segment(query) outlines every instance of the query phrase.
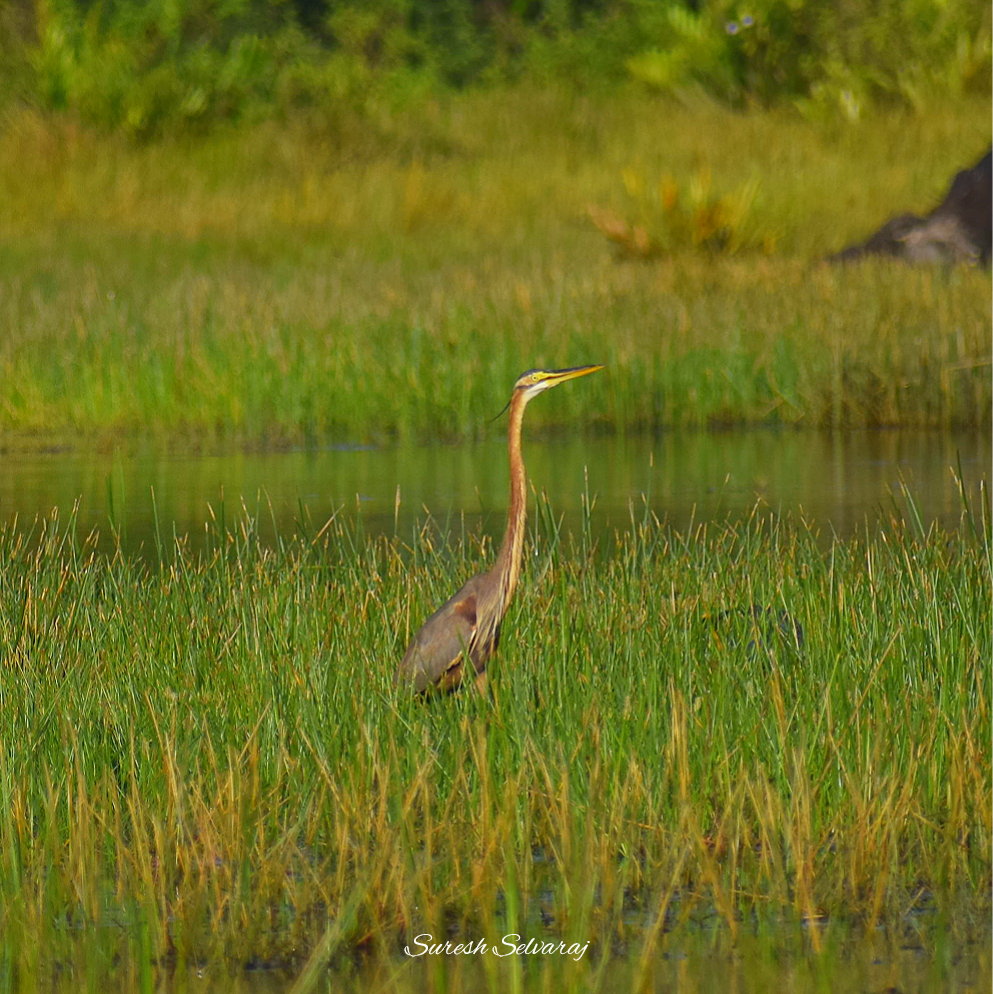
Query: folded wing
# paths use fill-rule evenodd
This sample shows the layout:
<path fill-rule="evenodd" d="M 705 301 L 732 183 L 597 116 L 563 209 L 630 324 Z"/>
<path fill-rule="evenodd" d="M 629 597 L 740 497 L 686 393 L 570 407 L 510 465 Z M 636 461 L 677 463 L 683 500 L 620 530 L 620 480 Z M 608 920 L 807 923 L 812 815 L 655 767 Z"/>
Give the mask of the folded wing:
<path fill-rule="evenodd" d="M 426 621 L 409 646 L 397 671 L 395 683 L 410 684 L 416 692 L 422 692 L 432 685 L 443 691 L 452 689 L 461 683 L 466 657 L 477 663 L 477 587 L 480 577 L 473 577 Z"/>

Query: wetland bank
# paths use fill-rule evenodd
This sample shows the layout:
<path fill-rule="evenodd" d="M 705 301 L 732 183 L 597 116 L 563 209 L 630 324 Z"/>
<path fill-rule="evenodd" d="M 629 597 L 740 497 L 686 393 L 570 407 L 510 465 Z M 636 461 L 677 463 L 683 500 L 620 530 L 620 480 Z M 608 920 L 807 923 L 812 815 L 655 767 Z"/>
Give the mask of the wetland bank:
<path fill-rule="evenodd" d="M 880 260 L 831 269 L 815 261 L 873 226 L 879 202 L 905 207 L 944 187 L 949 161 L 909 154 L 925 146 L 966 163 L 990 121 L 987 97 L 824 124 L 778 110 L 738 112 L 644 96 L 514 91 L 429 101 L 412 124 L 395 117 L 351 154 L 307 123 L 264 124 L 136 144 L 22 108 L 6 118 L 0 165 L 7 224 L 1 237 L 0 472 L 58 437 L 65 461 L 117 450 L 90 493 L 106 492 L 100 541 L 70 513 L 76 493 L 40 488 L 36 510 L 0 527 L 0 990 L 169 989 L 685 989 L 983 990 L 990 976 L 990 516 L 984 492 L 991 407 L 989 271 L 908 269 Z M 392 694 L 389 677 L 412 631 L 453 585 L 492 561 L 490 522 L 447 528 L 423 518 L 367 535 L 350 516 L 315 515 L 267 533 L 265 501 L 196 497 L 202 543 L 187 541 L 181 501 L 150 521 L 142 553 L 113 537 L 121 507 L 152 503 L 116 461 L 199 452 L 373 445 L 397 453 L 431 440 L 475 440 L 457 473 L 488 473 L 505 459 L 487 424 L 524 368 L 605 362 L 604 377 L 528 412 L 536 462 L 526 571 L 505 628 L 489 699 L 465 693 L 428 709 Z M 665 520 L 665 505 L 637 501 L 601 529 L 589 509 L 611 446 L 733 425 L 761 430 L 758 463 L 785 449 L 818 481 L 802 438 L 897 427 L 972 434 L 979 462 L 959 492 L 943 442 L 940 472 L 955 504 L 923 515 L 911 485 L 871 523 L 838 536 L 753 501 L 757 474 L 748 477 L 742 513 Z M 761 179 L 745 221 L 756 232 L 749 251 L 712 257 L 688 244 L 650 262 L 617 261 L 585 213 L 590 203 L 615 206 L 674 172 L 679 183 L 737 191 L 745 168 Z M 402 957 L 403 945 L 426 933 L 456 942 L 518 936 L 590 947 L 584 957 Z M 542 481 L 585 464 L 591 481 L 564 528 Z M 563 471 L 540 452 L 563 424 L 588 426 Z M 764 622 L 769 610 L 801 625 L 802 640 Z M 843 212 L 819 195 L 828 186 L 848 191 Z M 708 461 L 734 466 L 735 453 L 719 444 Z M 398 463 L 386 499 L 414 471 Z"/>

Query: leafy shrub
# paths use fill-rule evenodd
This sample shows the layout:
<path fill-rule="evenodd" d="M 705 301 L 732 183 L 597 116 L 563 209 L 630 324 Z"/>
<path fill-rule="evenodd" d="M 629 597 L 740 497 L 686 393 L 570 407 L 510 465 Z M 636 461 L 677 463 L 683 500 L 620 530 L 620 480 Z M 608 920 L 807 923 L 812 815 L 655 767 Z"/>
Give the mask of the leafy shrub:
<path fill-rule="evenodd" d="M 33 20 L 26 5 L 0 0 L 0 93 L 23 96 L 27 96 L 32 88 L 31 48 L 33 44 Z"/>
<path fill-rule="evenodd" d="M 184 5 L 158 0 L 121 10 L 111 19 L 101 5 L 94 5 L 82 19 L 68 6 L 43 10 L 35 59 L 38 90 L 44 103 L 58 109 L 72 109 L 85 118 L 138 134 L 152 133 L 166 126 L 189 125 L 250 113 L 253 105 L 271 106 L 277 94 L 301 93 L 284 84 L 284 77 L 308 79 L 311 97 L 325 80 L 320 73 L 301 74 L 299 69 L 314 56 L 307 38 L 291 23 L 268 35 L 240 31 L 223 16 L 216 16 L 202 0 Z"/>
<path fill-rule="evenodd" d="M 595 226 L 618 247 L 620 254 L 632 257 L 648 258 L 667 252 L 690 247 L 718 254 L 732 254 L 743 248 L 761 247 L 767 250 L 772 246 L 769 238 L 760 238 L 750 230 L 747 223 L 757 187 L 755 183 L 749 183 L 732 193 L 719 194 L 713 190 L 709 170 L 701 169 L 681 188 L 674 178 L 667 176 L 655 181 L 648 180 L 636 169 L 626 169 L 622 176 L 626 202 L 623 214 L 597 207 L 588 207 L 588 215 Z"/>
<path fill-rule="evenodd" d="M 378 102 L 412 98 L 438 86 L 459 87 L 528 75 L 578 86 L 632 77 L 665 93 L 697 88 L 728 102 L 793 100 L 806 113 L 858 113 L 864 101 L 888 96 L 916 105 L 932 96 L 987 86 L 990 70 L 990 10 L 984 0 L 807 0 L 433 0 L 135 0 L 0 0 L 0 81 L 8 93 L 32 96 L 46 107 L 71 110 L 88 119 L 136 134 L 203 126 L 220 119 L 281 114 L 298 107 L 367 109 Z"/>
<path fill-rule="evenodd" d="M 987 87 L 991 65 L 990 6 L 977 0 L 884 0 L 870 5 L 854 0 L 717 0 L 694 11 L 669 5 L 653 46 L 628 59 L 627 68 L 636 79 L 662 91 L 677 92 L 696 85 L 727 100 L 757 99 L 767 103 L 783 97 L 794 99 L 803 111 L 818 112 L 837 109 L 856 117 L 862 103 L 869 99 L 894 98 L 916 105 L 929 96 Z"/>

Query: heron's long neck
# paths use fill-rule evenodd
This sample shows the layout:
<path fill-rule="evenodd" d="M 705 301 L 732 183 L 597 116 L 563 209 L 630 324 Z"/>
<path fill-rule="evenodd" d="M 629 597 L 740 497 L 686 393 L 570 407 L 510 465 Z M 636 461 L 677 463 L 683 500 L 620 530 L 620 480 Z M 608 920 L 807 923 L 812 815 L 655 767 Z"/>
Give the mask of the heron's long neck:
<path fill-rule="evenodd" d="M 502 613 L 513 594 L 520 573 L 527 505 L 525 469 L 521 454 L 521 429 L 524 410 L 529 399 L 522 391 L 514 395 L 510 408 L 508 438 L 510 477 L 510 498 L 506 531 L 493 570 L 500 579 L 500 607 Z"/>

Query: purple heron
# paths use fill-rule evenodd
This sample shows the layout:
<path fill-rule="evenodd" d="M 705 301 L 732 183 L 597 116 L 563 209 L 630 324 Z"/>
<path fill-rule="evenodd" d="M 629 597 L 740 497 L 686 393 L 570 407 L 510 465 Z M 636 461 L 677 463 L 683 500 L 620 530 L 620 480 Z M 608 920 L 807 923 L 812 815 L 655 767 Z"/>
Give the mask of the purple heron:
<path fill-rule="evenodd" d="M 510 499 L 506 529 L 494 566 L 488 571 L 473 577 L 426 621 L 410 643 L 395 676 L 395 684 L 407 686 L 416 694 L 435 689 L 442 691 L 454 690 L 463 683 L 465 661 L 469 661 L 479 686 L 483 686 L 487 661 L 498 647 L 501 623 L 515 589 L 520 572 L 527 506 L 525 469 L 521 454 L 521 430 L 524 411 L 531 399 L 542 392 L 569 380 L 600 370 L 602 365 L 586 365 L 561 370 L 528 370 L 517 379 L 508 406 L 510 410 L 508 436 L 510 475 Z"/>

